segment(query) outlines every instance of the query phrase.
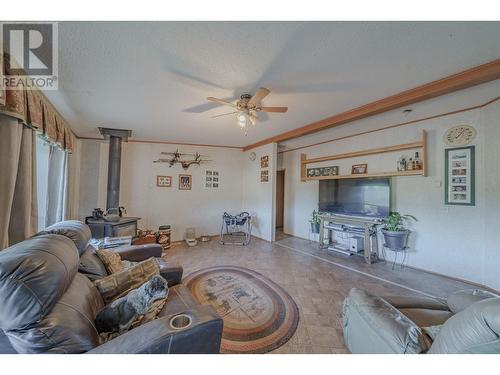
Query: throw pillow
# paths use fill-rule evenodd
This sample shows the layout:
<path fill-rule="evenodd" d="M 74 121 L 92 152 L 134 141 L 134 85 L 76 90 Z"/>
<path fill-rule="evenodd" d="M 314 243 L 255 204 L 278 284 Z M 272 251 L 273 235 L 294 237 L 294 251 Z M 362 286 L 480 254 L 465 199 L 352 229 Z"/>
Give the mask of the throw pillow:
<path fill-rule="evenodd" d="M 92 281 L 108 276 L 108 272 L 104 264 L 96 253 L 94 248 L 90 247 L 81 255 L 80 260 L 78 271 L 88 277 Z"/>
<path fill-rule="evenodd" d="M 124 269 L 121 258 L 119 254 L 113 251 L 101 249 L 95 251 L 100 258 L 109 274 L 112 274 L 123 271 Z"/>
<path fill-rule="evenodd" d="M 131 261 L 122 261 L 122 265 L 124 270 L 126 270 L 132 267 L 138 263 L 139 262 Z"/>
<path fill-rule="evenodd" d="M 155 275 L 159 275 L 159 267 L 155 258 L 149 258 L 149 259 L 141 262 L 128 269 L 113 274 L 93 282 L 101 294 L 105 303 L 107 304 L 116 299 L 125 295 L 133 289 L 135 289 Z"/>

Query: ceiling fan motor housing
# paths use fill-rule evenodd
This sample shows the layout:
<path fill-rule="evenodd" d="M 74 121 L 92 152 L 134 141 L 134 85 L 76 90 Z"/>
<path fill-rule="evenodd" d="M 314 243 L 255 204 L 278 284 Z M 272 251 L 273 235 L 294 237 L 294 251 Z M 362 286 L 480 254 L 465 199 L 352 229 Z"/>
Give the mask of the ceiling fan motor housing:
<path fill-rule="evenodd" d="M 252 97 L 252 95 L 248 94 L 243 94 L 240 96 L 240 100 L 237 102 L 237 106 L 239 110 L 247 110 L 254 109 L 255 106 L 250 105 L 249 102 Z"/>

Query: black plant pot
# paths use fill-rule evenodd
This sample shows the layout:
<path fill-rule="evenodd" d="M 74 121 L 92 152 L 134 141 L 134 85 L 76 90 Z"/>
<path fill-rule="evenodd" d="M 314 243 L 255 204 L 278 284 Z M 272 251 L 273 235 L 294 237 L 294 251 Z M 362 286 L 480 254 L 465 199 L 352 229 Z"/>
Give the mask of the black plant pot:
<path fill-rule="evenodd" d="M 318 234 L 320 231 L 320 223 L 311 223 L 311 232 L 315 234 Z"/>
<path fill-rule="evenodd" d="M 409 230 L 397 231 L 390 231 L 382 228 L 382 234 L 383 232 L 386 247 L 394 251 L 400 251 L 404 249 L 407 245 L 408 238 L 409 234 Z"/>

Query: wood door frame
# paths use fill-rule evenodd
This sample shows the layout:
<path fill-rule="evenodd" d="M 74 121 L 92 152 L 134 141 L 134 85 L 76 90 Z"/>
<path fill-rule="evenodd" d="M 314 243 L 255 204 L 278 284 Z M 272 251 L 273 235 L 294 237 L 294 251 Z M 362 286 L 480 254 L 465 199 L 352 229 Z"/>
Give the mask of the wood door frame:
<path fill-rule="evenodd" d="M 283 201 L 282 208 L 282 220 L 283 224 L 282 226 L 278 226 L 278 202 L 277 196 L 278 188 L 276 188 L 275 196 L 276 200 L 276 213 L 274 223 L 275 230 L 277 228 L 283 229 L 284 228 L 285 206 L 285 186 L 286 174 L 286 170 L 284 167 L 283 169 L 277 170 L 276 173 L 276 186 L 278 186 L 278 174 L 282 173 L 283 177 L 283 186 L 282 203 Z"/>

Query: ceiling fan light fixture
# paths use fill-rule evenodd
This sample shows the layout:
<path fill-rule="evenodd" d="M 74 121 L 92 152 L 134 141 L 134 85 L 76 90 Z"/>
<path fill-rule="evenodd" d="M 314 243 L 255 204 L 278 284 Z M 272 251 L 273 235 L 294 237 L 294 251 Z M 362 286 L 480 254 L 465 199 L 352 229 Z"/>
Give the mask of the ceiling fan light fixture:
<path fill-rule="evenodd" d="M 238 126 L 243 129 L 246 128 L 247 124 L 247 117 L 245 113 L 240 112 L 237 116 L 237 118 Z"/>

